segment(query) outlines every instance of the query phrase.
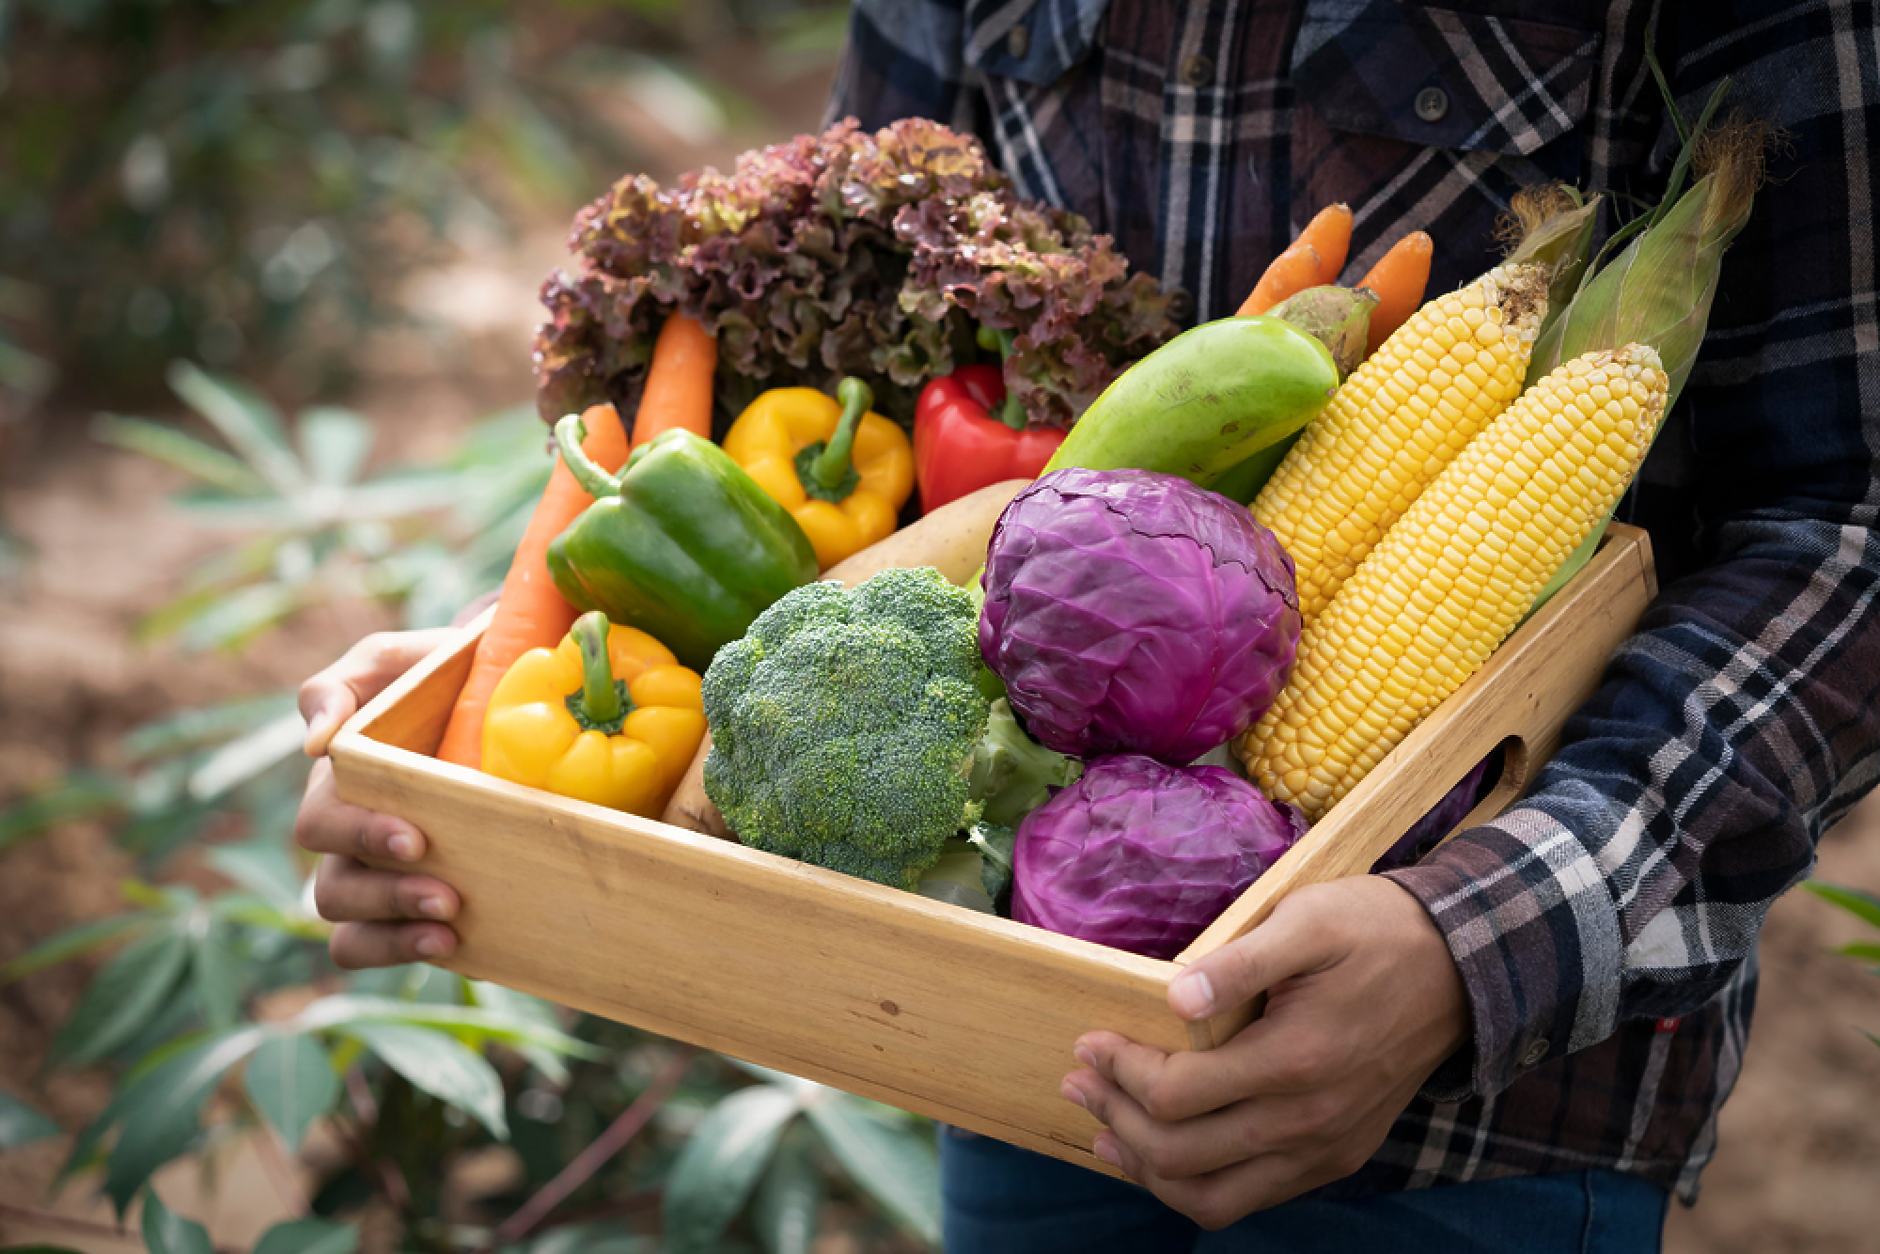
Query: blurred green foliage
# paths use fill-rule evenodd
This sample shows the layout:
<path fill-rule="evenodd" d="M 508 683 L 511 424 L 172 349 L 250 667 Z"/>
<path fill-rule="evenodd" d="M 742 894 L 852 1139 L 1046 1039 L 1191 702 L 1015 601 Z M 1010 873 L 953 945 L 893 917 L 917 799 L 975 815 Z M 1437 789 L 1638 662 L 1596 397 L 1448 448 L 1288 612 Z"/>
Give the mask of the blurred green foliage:
<path fill-rule="evenodd" d="M 1805 883 L 1804 887 L 1832 905 L 1880 932 L 1880 897 L 1861 889 L 1812 880 Z M 1848 942 L 1838 947 L 1837 953 L 1867 965 L 1871 974 L 1880 976 L 1880 934 L 1874 938 Z M 1880 1046 L 1880 1036 L 1863 1029 L 1863 1034 Z"/>
<path fill-rule="evenodd" d="M 820 1235 L 840 1225 L 860 1248 L 911 1254 L 939 1241 L 938 1163 L 930 1123 L 871 1102 L 424 965 L 352 973 L 334 968 L 313 902 L 313 862 L 294 845 L 293 826 L 310 769 L 293 692 L 285 691 L 166 714 L 118 737 L 109 767 L 79 768 L 0 809 L 0 853 L 70 822 L 104 822 L 133 868 L 118 884 L 124 911 L 73 925 L 0 963 L 0 989 L 71 961 L 104 958 L 49 1047 L 48 1070 L 109 1069 L 112 1099 L 76 1136 L 61 1177 L 95 1182 L 121 1213 L 140 1200 L 147 1249 L 206 1254 L 209 1236 L 192 1217 L 168 1210 L 150 1180 L 165 1164 L 188 1157 L 205 1166 L 238 1135 L 271 1162 L 279 1200 L 296 1215 L 265 1233 L 256 1254 L 340 1254 L 363 1247 L 367 1216 L 396 1229 L 399 1249 L 417 1254 L 738 1251 L 807 1254 Z M 551 466 L 531 405 L 485 417 L 439 467 L 368 473 L 373 431 L 357 412 L 318 405 L 288 416 L 236 380 L 178 361 L 167 380 L 216 441 L 146 419 L 100 414 L 97 435 L 190 476 L 171 502 L 196 526 L 239 531 L 243 544 L 192 569 L 181 595 L 145 621 L 146 635 L 190 648 L 243 649 L 310 604 L 368 595 L 399 608 L 408 626 L 435 624 L 501 575 Z M 467 1210 L 450 1202 L 451 1164 L 500 1147 L 512 1170 Z M 0 1152 L 62 1131 L 38 1109 L 0 1092 Z M 280 1183 L 316 1124 L 339 1150 L 308 1195 Z"/>
<path fill-rule="evenodd" d="M 730 80 L 751 81 L 751 60 L 726 60 L 726 50 L 743 47 L 774 75 L 827 63 L 839 39 L 842 5 L 822 0 L 535 0 L 0 0 L 0 390 L 31 402 L 58 378 L 87 387 L 93 400 L 131 404 L 156 391 L 166 363 L 180 356 L 269 381 L 287 394 L 311 399 L 345 383 L 349 354 L 379 327 L 409 317 L 391 299 L 397 281 L 417 267 L 502 239 L 525 221 L 559 220 L 649 157 L 599 102 L 609 96 L 656 104 L 663 124 L 695 143 L 755 112 Z"/>

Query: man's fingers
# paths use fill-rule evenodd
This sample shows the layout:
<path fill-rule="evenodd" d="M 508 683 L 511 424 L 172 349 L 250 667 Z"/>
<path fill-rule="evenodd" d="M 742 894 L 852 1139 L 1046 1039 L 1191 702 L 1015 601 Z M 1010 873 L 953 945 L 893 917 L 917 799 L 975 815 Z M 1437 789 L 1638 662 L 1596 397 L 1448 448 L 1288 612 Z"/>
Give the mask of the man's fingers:
<path fill-rule="evenodd" d="M 1088 1033 L 1077 1042 L 1078 1057 L 1125 1093 L 1154 1119 L 1167 1123 L 1194 1118 L 1227 1107 L 1246 1098 L 1298 1094 L 1320 1086 L 1330 1063 L 1343 1055 L 1313 1025 L 1255 1020 L 1223 1046 L 1210 1050 L 1190 1050 L 1167 1054 L 1108 1032 Z"/>
<path fill-rule="evenodd" d="M 336 965 L 346 969 L 376 968 L 446 958 L 456 950 L 457 938 L 449 927 L 433 923 L 348 922 L 336 926 L 329 941 L 329 950 Z"/>
<path fill-rule="evenodd" d="M 323 759 L 313 765 L 295 824 L 295 842 L 310 852 L 345 856 L 349 858 L 376 858 L 400 862 L 417 862 L 427 849 L 424 835 L 412 825 L 394 817 L 348 804 L 337 798 L 331 763 Z"/>
<path fill-rule="evenodd" d="M 1126 1092 L 1097 1073 L 1086 1070 L 1067 1075 L 1064 1085 L 1077 1091 L 1079 1100 L 1129 1151 L 1137 1170 L 1173 1180 L 1212 1172 L 1245 1160 L 1263 1149 L 1258 1137 L 1248 1135 L 1260 1125 L 1248 1122 L 1246 1104 L 1175 1121 L 1156 1118 Z M 1128 1160 L 1115 1163 L 1135 1176 Z"/>
<path fill-rule="evenodd" d="M 1178 1178 L 1163 1177 L 1113 1132 L 1099 1133 L 1096 1148 L 1099 1155 L 1114 1154 L 1122 1170 L 1132 1179 L 1145 1186 L 1164 1203 L 1192 1219 L 1204 1229 L 1212 1231 L 1226 1227 L 1254 1211 L 1291 1198 L 1311 1185 L 1300 1186 L 1292 1163 L 1278 1154 L 1255 1157 L 1214 1172 Z"/>
<path fill-rule="evenodd" d="M 1079 1039 L 1076 1048 L 1077 1056 L 1109 1082 L 1117 1086 L 1153 1118 L 1166 1123 L 1205 1114 L 1223 1104 L 1223 1081 L 1232 1082 L 1212 1050 L 1199 1054 L 1186 1050 L 1172 1055 L 1109 1032 L 1092 1032 Z M 1198 1059 L 1205 1065 L 1199 1068 L 1194 1065 Z"/>
<path fill-rule="evenodd" d="M 1325 925 L 1328 914 L 1338 913 L 1336 884 L 1303 887 L 1282 900 L 1267 920 L 1249 932 L 1191 964 L 1169 984 L 1170 1008 L 1186 1019 L 1197 1020 L 1244 1005 L 1287 978 L 1321 969 L 1335 961 L 1342 951 L 1341 932 Z"/>
<path fill-rule="evenodd" d="M 450 628 L 402 632 L 380 632 L 365 637 L 352 646 L 341 658 L 303 683 L 298 694 L 298 706 L 308 728 L 303 750 L 310 756 L 322 756 L 334 733 L 355 711 L 449 637 Z"/>
<path fill-rule="evenodd" d="M 315 904 L 320 916 L 334 922 L 416 920 L 448 920 L 455 917 L 461 904 L 451 887 L 431 877 L 402 875 L 375 870 L 350 858 L 329 856 L 323 860 L 315 879 Z"/>

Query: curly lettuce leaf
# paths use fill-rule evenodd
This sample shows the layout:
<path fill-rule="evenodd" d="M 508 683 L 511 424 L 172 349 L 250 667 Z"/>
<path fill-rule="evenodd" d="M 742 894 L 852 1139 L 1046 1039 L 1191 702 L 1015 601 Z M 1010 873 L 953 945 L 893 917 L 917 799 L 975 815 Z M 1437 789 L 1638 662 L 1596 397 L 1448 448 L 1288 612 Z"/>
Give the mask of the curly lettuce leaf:
<path fill-rule="evenodd" d="M 539 408 L 548 419 L 609 399 L 631 414 L 659 327 L 674 309 L 701 320 L 718 338 L 722 418 L 758 387 L 801 385 L 828 388 L 847 373 L 877 382 L 878 408 L 906 424 L 919 386 L 972 356 L 976 326 L 1016 332 L 1005 378 L 1035 424 L 1066 427 L 1122 369 L 1173 335 L 1166 299 L 1150 276 L 1131 273 L 1109 237 L 1094 234 L 1079 216 L 1018 198 L 976 140 L 929 121 L 910 119 L 870 134 L 848 119 L 824 132 L 743 154 L 728 175 L 710 169 L 686 175 L 671 189 L 635 174 L 577 214 L 571 238 L 572 266 L 549 277 L 540 296 L 548 312 L 535 343 Z"/>

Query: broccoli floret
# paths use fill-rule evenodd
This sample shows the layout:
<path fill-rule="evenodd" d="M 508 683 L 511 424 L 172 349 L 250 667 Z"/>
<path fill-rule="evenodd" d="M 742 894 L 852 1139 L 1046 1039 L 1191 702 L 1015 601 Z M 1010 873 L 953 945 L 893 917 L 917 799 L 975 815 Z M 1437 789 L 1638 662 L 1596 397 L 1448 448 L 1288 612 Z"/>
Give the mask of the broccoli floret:
<path fill-rule="evenodd" d="M 970 597 L 931 568 L 884 571 L 848 593 L 833 583 L 814 583 L 791 591 L 760 615 L 745 636 L 721 649 L 705 673 L 702 696 L 714 743 L 703 770 L 706 790 L 742 844 L 911 891 L 959 829 L 978 818 L 967 784 L 972 753 L 987 720 L 988 701 L 978 688 L 977 617 Z"/>
<path fill-rule="evenodd" d="M 1083 764 L 1076 759 L 1046 748 L 1030 738 L 1018 723 L 1007 700 L 1001 697 L 991 703 L 989 716 L 975 750 L 969 781 L 970 796 L 983 803 L 983 820 L 988 823 L 1014 829 L 1027 814 L 1049 798 L 1051 789 L 1066 787 L 1082 776 Z"/>

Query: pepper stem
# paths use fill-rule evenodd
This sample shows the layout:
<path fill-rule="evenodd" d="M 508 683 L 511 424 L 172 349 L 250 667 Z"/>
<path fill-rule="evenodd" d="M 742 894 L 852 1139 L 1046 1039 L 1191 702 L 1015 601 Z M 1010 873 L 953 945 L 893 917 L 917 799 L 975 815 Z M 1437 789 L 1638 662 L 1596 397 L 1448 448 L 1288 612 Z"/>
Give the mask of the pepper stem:
<path fill-rule="evenodd" d="M 862 379 L 846 376 L 837 387 L 837 398 L 843 406 L 843 411 L 833 434 L 820 453 L 809 463 L 809 476 L 827 493 L 836 493 L 850 476 L 854 437 L 861 417 L 867 413 L 874 399 L 872 390 Z"/>
<path fill-rule="evenodd" d="M 588 724 L 597 727 L 609 725 L 622 717 L 620 696 L 611 667 L 608 648 L 610 625 L 606 613 L 596 610 L 583 614 L 570 630 L 580 650 L 583 667 L 583 686 L 580 697 L 581 713 Z"/>
<path fill-rule="evenodd" d="M 583 490 L 598 500 L 619 494 L 620 477 L 607 473 L 587 454 L 582 446 L 587 434 L 585 424 L 577 414 L 568 414 L 559 420 L 554 427 L 555 442 L 562 460 Z"/>
<path fill-rule="evenodd" d="M 1009 329 L 996 329 L 981 325 L 975 333 L 976 344 L 986 352 L 999 352 L 1001 367 L 1012 354 L 1017 331 Z M 1005 399 L 993 417 L 1016 431 L 1025 431 L 1028 421 L 1027 416 L 1017 397 L 1008 390 Z"/>

